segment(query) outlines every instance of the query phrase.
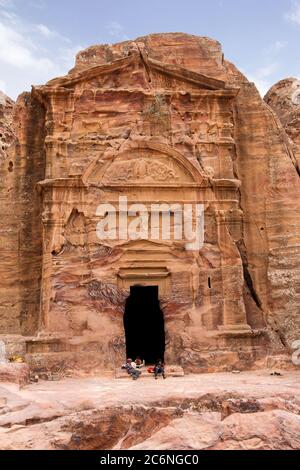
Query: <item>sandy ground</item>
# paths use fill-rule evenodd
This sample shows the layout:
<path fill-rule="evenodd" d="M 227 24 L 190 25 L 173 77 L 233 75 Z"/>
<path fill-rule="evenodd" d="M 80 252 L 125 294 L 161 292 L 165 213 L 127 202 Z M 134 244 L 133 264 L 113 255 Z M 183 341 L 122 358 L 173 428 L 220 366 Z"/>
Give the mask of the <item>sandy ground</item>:
<path fill-rule="evenodd" d="M 169 399 L 195 398 L 208 393 L 218 394 L 231 393 L 258 398 L 263 398 L 267 396 L 281 396 L 286 393 L 300 397 L 300 372 L 283 372 L 281 377 L 270 375 L 270 371 L 260 371 L 258 372 L 246 372 L 238 374 L 229 373 L 192 375 L 176 378 L 168 378 L 164 380 L 160 378 L 156 381 L 152 378 L 140 378 L 137 382 L 130 379 L 115 379 L 108 377 L 103 377 L 72 379 L 67 379 L 56 382 L 46 382 L 42 381 L 37 384 L 30 385 L 18 391 L 14 386 L 4 386 L 14 390 L 21 398 L 42 402 L 55 402 L 72 406 L 83 400 L 90 400 L 98 407 L 136 403 L 144 404 Z"/>

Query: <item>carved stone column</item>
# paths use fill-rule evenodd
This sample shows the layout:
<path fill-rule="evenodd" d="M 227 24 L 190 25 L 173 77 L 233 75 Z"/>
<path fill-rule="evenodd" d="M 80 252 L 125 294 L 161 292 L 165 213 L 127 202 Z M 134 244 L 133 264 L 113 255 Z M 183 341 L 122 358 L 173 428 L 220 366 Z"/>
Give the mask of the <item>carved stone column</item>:
<path fill-rule="evenodd" d="M 226 331 L 251 332 L 251 327 L 247 324 L 247 320 L 245 308 L 243 300 L 243 286 L 244 282 L 242 261 L 238 250 L 229 233 L 226 223 L 225 215 L 223 211 L 218 211 L 216 214 L 216 219 L 218 230 L 218 241 L 220 249 L 222 278 L 223 284 L 223 296 L 224 300 L 223 311 L 223 325 L 218 326 L 220 330 Z"/>
<path fill-rule="evenodd" d="M 42 214 L 43 232 L 43 252 L 41 294 L 41 304 L 39 330 L 42 331 L 49 329 L 49 318 L 50 304 L 52 292 L 51 281 L 53 257 L 53 252 L 60 248 L 63 244 L 62 229 L 64 222 L 64 216 L 62 212 L 62 206 L 61 201 L 63 200 L 65 191 L 63 188 L 56 188 L 53 182 L 47 181 L 39 183 L 39 189 L 42 193 L 43 199 L 43 210 Z"/>

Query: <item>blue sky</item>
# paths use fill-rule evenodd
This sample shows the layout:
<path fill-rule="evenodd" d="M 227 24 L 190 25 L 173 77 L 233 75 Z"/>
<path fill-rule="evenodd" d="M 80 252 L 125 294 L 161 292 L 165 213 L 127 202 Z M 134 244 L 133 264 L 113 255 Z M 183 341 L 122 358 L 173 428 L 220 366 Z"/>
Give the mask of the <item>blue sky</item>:
<path fill-rule="evenodd" d="M 225 57 L 235 63 L 250 79 L 255 82 L 262 94 L 278 80 L 290 76 L 300 77 L 300 0 L 108 0 L 0 0 L 0 89 L 13 98 L 25 90 L 30 90 L 31 84 L 41 84 L 54 77 L 65 74 L 73 65 L 76 52 L 93 44 L 118 42 L 155 32 L 166 32 L 179 31 L 213 38 L 219 40 L 223 46 Z"/>

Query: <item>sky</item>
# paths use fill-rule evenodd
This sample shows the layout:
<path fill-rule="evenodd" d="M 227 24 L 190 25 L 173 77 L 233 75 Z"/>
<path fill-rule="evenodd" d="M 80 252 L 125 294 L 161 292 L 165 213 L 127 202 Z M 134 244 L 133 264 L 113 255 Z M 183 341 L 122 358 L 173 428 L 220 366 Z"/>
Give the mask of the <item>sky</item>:
<path fill-rule="evenodd" d="M 300 0 L 0 0 L 0 89 L 14 99 L 22 92 L 58 76 L 64 75 L 73 67 L 75 56 L 78 51 L 95 44 L 114 43 L 157 32 L 181 32 L 210 37 L 221 42 L 226 58 L 235 64 L 250 80 L 255 82 L 262 95 L 278 80 L 292 76 L 300 79 Z"/>

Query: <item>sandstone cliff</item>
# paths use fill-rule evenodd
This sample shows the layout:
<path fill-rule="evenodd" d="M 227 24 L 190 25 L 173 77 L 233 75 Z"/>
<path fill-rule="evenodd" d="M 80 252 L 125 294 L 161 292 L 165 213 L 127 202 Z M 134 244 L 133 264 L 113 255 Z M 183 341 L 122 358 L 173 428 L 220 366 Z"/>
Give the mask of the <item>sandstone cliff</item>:
<path fill-rule="evenodd" d="M 293 78 L 288 78 L 278 82 L 269 90 L 264 99 L 267 104 L 274 110 L 278 117 L 287 134 L 290 138 L 294 145 L 293 148 L 296 159 L 295 164 L 298 172 L 300 175 L 300 80 Z"/>
<path fill-rule="evenodd" d="M 5 97 L 6 105 L 2 111 L 0 105 L 0 129 L 4 129 L 3 134 L 6 143 L 2 145 L 5 150 L 0 163 L 0 205 L 1 209 L 0 228 L 0 243 L 2 256 L 0 290 L 0 328 L 2 333 L 13 334 L 27 334 L 37 330 L 40 297 L 41 257 L 41 207 L 35 187 L 36 183 L 44 178 L 44 146 L 43 112 L 39 103 L 35 103 L 29 94 L 23 93 L 15 104 L 9 99 Z"/>
<path fill-rule="evenodd" d="M 93 222 L 89 210 L 92 206 L 92 195 L 99 197 L 96 178 L 104 164 L 132 148 L 152 148 L 152 153 L 169 149 L 198 171 L 208 188 L 207 216 L 208 224 L 204 248 L 193 268 L 191 259 L 185 259 L 185 273 L 173 274 L 173 293 L 164 299 L 171 359 L 180 358 L 182 365 L 202 366 L 204 359 L 203 350 L 217 350 L 224 346 L 218 332 L 213 346 L 209 346 L 205 331 L 216 331 L 223 321 L 233 328 L 235 322 L 248 325 L 250 334 L 245 329 L 225 340 L 227 350 L 236 352 L 232 363 L 253 362 L 263 352 L 286 351 L 294 339 L 300 339 L 300 277 L 299 266 L 300 244 L 300 184 L 293 148 L 275 114 L 261 98 L 255 87 L 231 64 L 225 60 L 219 43 L 210 39 L 175 33 L 156 34 L 115 45 L 94 46 L 78 54 L 75 67 L 66 77 L 59 78 L 20 97 L 15 108 L 17 139 L 9 154 L 9 164 L 1 162 L 1 246 L 3 250 L 3 272 L 0 297 L 0 326 L 3 333 L 36 334 L 40 327 L 76 336 L 101 330 L 105 348 L 101 350 L 107 361 L 122 342 L 121 312 L 124 305 L 123 293 L 116 288 L 117 267 L 108 267 L 113 261 L 120 269 L 121 250 L 97 245 L 91 235 Z M 89 179 L 87 185 L 75 192 L 74 188 L 82 176 Z M 45 188 L 42 199 L 35 186 L 44 180 Z M 256 336 L 264 334 L 267 325 L 267 338 L 259 343 Z M 82 204 L 89 190 L 88 209 Z M 65 183 L 69 189 L 59 189 Z"/>
<path fill-rule="evenodd" d="M 12 123 L 13 108 L 14 104 L 13 101 L 0 91 L 0 159 L 1 161 L 5 160 L 6 156 L 6 151 L 12 142 L 13 138 L 13 121 Z"/>

